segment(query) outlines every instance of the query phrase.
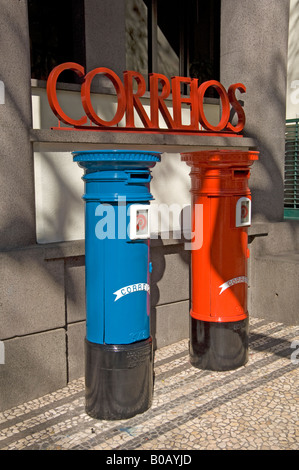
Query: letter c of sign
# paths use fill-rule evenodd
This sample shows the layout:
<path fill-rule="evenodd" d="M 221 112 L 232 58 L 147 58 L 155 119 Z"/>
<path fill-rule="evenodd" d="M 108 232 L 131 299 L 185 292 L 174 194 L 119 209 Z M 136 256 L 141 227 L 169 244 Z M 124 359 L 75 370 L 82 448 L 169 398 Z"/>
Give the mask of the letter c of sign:
<path fill-rule="evenodd" d="M 84 67 L 76 63 L 72 62 L 66 62 L 54 68 L 51 72 L 48 78 L 47 85 L 47 93 L 50 106 L 53 112 L 57 117 L 60 120 L 67 124 L 74 126 L 80 126 L 84 125 L 87 121 L 87 116 L 84 116 L 77 120 L 71 118 L 64 113 L 59 104 L 56 91 L 56 86 L 59 75 L 65 70 L 69 69 L 74 71 L 80 77 L 84 77 L 85 74 Z"/>

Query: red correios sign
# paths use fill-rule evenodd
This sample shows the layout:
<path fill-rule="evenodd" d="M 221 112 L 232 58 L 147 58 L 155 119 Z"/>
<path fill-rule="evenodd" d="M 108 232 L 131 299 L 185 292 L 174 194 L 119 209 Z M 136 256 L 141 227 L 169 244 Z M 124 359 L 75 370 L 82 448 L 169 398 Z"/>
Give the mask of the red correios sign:
<path fill-rule="evenodd" d="M 246 87 L 241 83 L 232 84 L 227 91 L 219 81 L 210 80 L 198 85 L 198 79 L 186 77 L 172 77 L 170 82 L 165 75 L 154 73 L 149 74 L 150 116 L 145 110 L 140 100 L 146 92 L 146 83 L 144 77 L 137 71 L 124 71 L 123 83 L 114 71 L 104 67 L 95 68 L 86 74 L 83 66 L 73 62 L 66 62 L 54 68 L 48 77 L 47 86 L 47 93 L 50 107 L 59 120 L 72 128 L 59 127 L 54 129 L 99 130 L 114 131 L 162 133 L 169 132 L 176 134 L 186 134 L 191 133 L 208 135 L 213 134 L 240 136 L 245 124 L 245 112 L 236 97 L 236 89 L 241 93 L 246 92 Z M 59 75 L 66 70 L 71 70 L 84 80 L 81 89 L 81 99 L 85 115 L 78 119 L 74 119 L 66 114 L 62 109 L 57 98 L 56 86 Z M 94 77 L 99 74 L 104 74 L 112 83 L 117 93 L 117 110 L 112 120 L 106 121 L 99 117 L 93 107 L 91 97 L 91 84 Z M 212 86 L 219 95 L 221 103 L 221 115 L 220 122 L 216 125 L 212 125 L 207 119 L 204 112 L 204 97 L 206 92 Z M 182 124 L 182 103 L 188 104 L 190 111 L 190 125 Z M 231 108 L 233 108 L 238 117 L 238 122 L 234 126 L 230 121 Z M 143 123 L 143 128 L 135 127 L 134 112 L 135 110 Z M 181 96 L 181 84 L 189 86 L 189 96 Z M 172 93 L 172 103 L 173 113 L 171 114 L 165 102 Z M 160 112 L 167 126 L 167 130 L 159 127 L 159 114 Z M 125 126 L 117 126 L 125 115 Z M 87 124 L 89 119 L 94 125 Z M 137 83 L 137 91 L 133 89 Z"/>

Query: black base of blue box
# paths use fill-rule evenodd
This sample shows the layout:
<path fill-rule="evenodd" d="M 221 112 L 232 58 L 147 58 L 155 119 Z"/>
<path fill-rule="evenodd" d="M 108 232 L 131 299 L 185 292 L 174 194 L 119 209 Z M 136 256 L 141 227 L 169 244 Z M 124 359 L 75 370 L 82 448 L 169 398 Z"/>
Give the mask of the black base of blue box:
<path fill-rule="evenodd" d="M 90 343 L 86 338 L 85 343 L 85 406 L 87 414 L 94 418 L 106 420 L 117 420 L 129 418 L 144 412 L 150 408 L 152 403 L 153 387 L 153 350 L 152 337 L 142 341 L 130 344 L 115 345 Z"/>

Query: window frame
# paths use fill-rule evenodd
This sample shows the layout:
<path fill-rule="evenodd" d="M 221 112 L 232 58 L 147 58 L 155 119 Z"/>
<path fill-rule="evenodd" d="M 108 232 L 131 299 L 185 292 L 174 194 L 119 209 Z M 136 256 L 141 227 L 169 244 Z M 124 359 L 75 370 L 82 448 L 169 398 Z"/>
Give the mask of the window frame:
<path fill-rule="evenodd" d="M 284 219 L 288 219 L 299 220 L 299 118 L 294 119 L 286 119 L 286 126 L 285 149 L 284 181 Z"/>

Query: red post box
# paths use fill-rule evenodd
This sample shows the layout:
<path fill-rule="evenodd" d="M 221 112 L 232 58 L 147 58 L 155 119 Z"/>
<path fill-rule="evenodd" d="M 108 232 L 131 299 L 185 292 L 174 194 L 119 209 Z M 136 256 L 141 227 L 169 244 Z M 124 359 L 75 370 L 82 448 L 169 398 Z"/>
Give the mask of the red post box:
<path fill-rule="evenodd" d="M 248 322 L 247 299 L 248 280 L 247 273 L 247 260 L 249 256 L 248 243 L 248 227 L 251 223 L 251 195 L 248 185 L 250 174 L 250 167 L 258 157 L 258 152 L 223 149 L 215 149 L 181 154 L 182 159 L 191 167 L 192 221 L 192 230 L 195 242 L 191 252 L 192 272 L 191 279 L 190 344 L 190 362 L 197 368 L 214 370 L 231 370 L 245 364 L 248 359 Z M 194 216 L 196 204 L 202 205 L 202 222 L 198 223 Z"/>

